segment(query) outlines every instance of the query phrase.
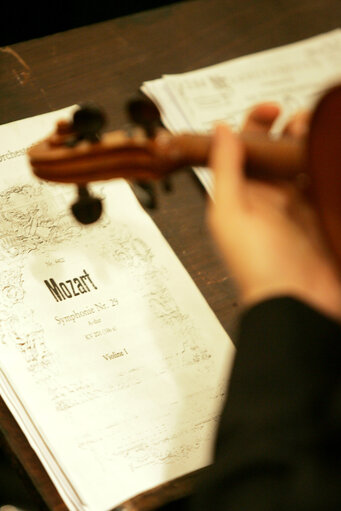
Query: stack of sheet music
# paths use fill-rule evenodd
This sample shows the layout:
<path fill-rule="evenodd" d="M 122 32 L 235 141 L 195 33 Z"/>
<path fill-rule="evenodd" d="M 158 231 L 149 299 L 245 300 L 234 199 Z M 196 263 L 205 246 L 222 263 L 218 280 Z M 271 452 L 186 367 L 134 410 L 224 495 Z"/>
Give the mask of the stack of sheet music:
<path fill-rule="evenodd" d="M 240 129 L 246 114 L 253 105 L 265 101 L 274 101 L 282 107 L 283 114 L 274 127 L 274 133 L 278 132 L 291 115 L 302 109 L 311 108 L 323 90 L 341 80 L 341 30 L 339 29 L 303 41 L 225 62 L 209 67 L 178 75 L 166 75 L 159 79 L 145 82 L 141 90 L 159 106 L 164 124 L 173 134 L 187 131 L 203 133 L 211 131 L 216 122 L 226 122 L 235 130 Z M 211 194 L 213 185 L 211 172 L 203 168 L 195 170 L 206 189 Z"/>
<path fill-rule="evenodd" d="M 97 194 L 105 197 L 103 218 L 92 226 L 80 226 L 70 214 L 69 207 L 74 198 L 74 187 L 41 182 L 33 176 L 25 155 L 27 147 L 52 132 L 57 120 L 70 117 L 69 109 L 0 126 L 1 209 L 0 221 L 0 393 L 35 451 L 70 510 L 105 511 L 140 493 L 209 464 L 212 459 L 212 445 L 234 352 L 231 341 L 186 271 L 150 218 L 140 206 L 128 185 L 122 180 L 97 184 Z"/>

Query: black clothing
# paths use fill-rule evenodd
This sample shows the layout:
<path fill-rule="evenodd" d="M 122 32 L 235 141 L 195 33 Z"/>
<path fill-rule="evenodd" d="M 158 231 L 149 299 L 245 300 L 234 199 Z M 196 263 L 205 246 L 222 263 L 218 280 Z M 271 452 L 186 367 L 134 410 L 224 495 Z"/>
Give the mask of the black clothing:
<path fill-rule="evenodd" d="M 241 320 L 238 349 L 230 383 L 227 401 L 221 419 L 217 440 L 215 461 L 207 477 L 187 506 L 192 511 L 214 510 L 235 511 L 339 511 L 341 506 L 340 453 L 341 395 L 340 365 L 341 355 L 341 328 L 339 324 L 303 303 L 288 297 L 283 297 L 265 301 L 246 311 Z"/>

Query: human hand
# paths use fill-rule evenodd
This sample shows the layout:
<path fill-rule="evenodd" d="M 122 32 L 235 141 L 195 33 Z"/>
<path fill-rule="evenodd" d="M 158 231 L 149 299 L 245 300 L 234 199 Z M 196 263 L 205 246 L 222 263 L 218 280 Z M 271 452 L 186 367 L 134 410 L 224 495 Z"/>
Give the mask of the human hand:
<path fill-rule="evenodd" d="M 341 293 L 340 272 L 326 242 L 316 213 L 303 192 L 293 183 L 278 184 L 258 181 L 246 178 L 243 172 L 244 149 L 241 140 L 231 132 L 226 125 L 221 125 L 216 128 L 211 155 L 210 164 L 215 176 L 215 188 L 213 200 L 208 209 L 208 219 L 211 230 L 223 257 L 237 283 L 242 301 L 247 306 L 268 298 L 281 295 L 290 295 L 303 300 L 331 316 L 341 319 Z M 279 114 L 279 109 L 275 105 L 265 104 L 253 109 L 243 129 L 250 131 L 268 131 Z M 286 128 L 287 135 L 302 136 L 306 130 L 307 122 L 307 115 L 297 115 Z"/>

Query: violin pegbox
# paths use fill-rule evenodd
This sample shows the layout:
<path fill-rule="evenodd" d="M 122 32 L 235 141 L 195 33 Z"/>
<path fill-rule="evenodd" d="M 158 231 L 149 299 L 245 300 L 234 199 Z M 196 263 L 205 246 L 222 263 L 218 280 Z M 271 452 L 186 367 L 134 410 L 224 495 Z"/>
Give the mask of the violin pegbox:
<path fill-rule="evenodd" d="M 103 129 L 107 121 L 106 117 L 103 112 L 96 106 L 85 104 L 77 109 L 74 113 L 71 121 L 62 120 L 57 123 L 57 132 L 50 137 L 50 144 L 55 147 L 60 146 L 64 146 L 70 148 L 74 148 L 83 142 L 90 142 L 94 148 L 101 143 Z M 157 109 L 152 110 L 152 102 L 149 106 L 143 99 L 138 99 L 130 102 L 127 110 L 130 120 L 141 129 L 133 131 L 122 135 L 122 139 L 130 139 L 137 142 L 142 139 L 150 138 L 154 136 L 156 131 L 156 127 L 159 122 L 160 117 Z M 96 222 L 101 216 L 103 208 L 101 199 L 92 195 L 87 184 L 77 184 L 78 195 L 76 201 L 72 204 L 71 209 L 73 216 L 82 224 L 87 225 Z M 152 181 L 143 180 L 137 180 L 132 182 L 132 187 L 139 201 L 144 208 L 151 209 L 156 208 L 156 193 Z M 116 132 L 118 141 L 120 138 Z"/>
<path fill-rule="evenodd" d="M 194 165 L 203 165 L 207 160 L 209 142 L 195 135 L 173 136 L 162 127 L 158 110 L 154 105 L 143 100 L 133 100 L 127 108 L 128 114 L 133 122 L 138 124 L 134 130 L 118 130 L 101 133 L 105 123 L 105 115 L 95 107 L 83 106 L 74 113 L 73 119 L 58 122 L 56 132 L 30 147 L 28 153 L 33 172 L 39 178 L 54 182 L 75 184 L 78 188 L 78 199 L 72 207 L 73 214 L 82 224 L 94 223 L 100 216 L 102 211 L 102 201 L 91 195 L 87 187 L 92 181 L 103 181 L 116 178 L 123 178 L 133 183 L 133 188 L 142 205 L 147 208 L 156 208 L 156 193 L 153 182 L 158 181 L 162 183 L 165 191 L 170 191 L 169 175 L 174 171 Z"/>

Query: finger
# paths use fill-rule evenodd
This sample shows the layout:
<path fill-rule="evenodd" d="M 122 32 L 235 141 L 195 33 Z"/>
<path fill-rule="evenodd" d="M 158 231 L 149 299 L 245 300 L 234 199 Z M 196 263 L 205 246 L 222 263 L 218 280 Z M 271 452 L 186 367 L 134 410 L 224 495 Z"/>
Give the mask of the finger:
<path fill-rule="evenodd" d="M 248 131 L 265 133 L 269 132 L 274 122 L 278 117 L 280 113 L 280 109 L 278 105 L 274 103 L 264 103 L 258 105 L 251 110 L 247 117 L 243 126 L 242 131 Z"/>
<path fill-rule="evenodd" d="M 287 182 L 275 183 L 263 181 L 257 181 L 255 180 L 252 185 L 252 199 L 258 203 L 260 207 L 264 204 L 267 209 L 271 206 L 275 210 L 281 211 L 285 214 L 291 206 L 292 201 L 297 200 L 297 192 L 295 186 L 291 183 Z"/>
<path fill-rule="evenodd" d="M 289 121 L 284 129 L 283 133 L 286 135 L 291 136 L 296 138 L 300 138 L 306 135 L 309 125 L 311 117 L 311 113 L 307 111 L 301 111 L 294 115 L 290 121 Z"/>
<path fill-rule="evenodd" d="M 243 183 L 243 167 L 244 153 L 242 144 L 238 137 L 234 135 L 226 125 L 221 124 L 217 126 L 213 138 L 213 143 L 209 163 L 214 173 L 215 181 L 214 199 L 217 207 L 225 207 L 225 204 L 236 204 L 241 200 Z"/>

